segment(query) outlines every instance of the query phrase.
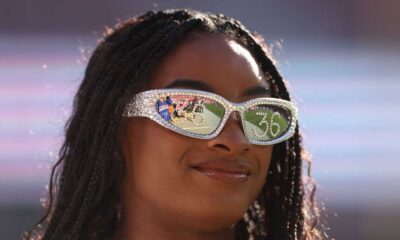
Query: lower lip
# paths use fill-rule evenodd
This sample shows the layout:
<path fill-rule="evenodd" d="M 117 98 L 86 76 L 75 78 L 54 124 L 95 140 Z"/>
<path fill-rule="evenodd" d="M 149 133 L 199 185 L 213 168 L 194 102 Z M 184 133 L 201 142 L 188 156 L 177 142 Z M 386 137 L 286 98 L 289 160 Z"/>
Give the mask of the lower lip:
<path fill-rule="evenodd" d="M 227 172 L 216 170 L 201 169 L 193 168 L 198 172 L 203 174 L 203 175 L 208 177 L 214 180 L 216 180 L 228 183 L 234 184 L 243 183 L 247 181 L 248 177 L 248 175 L 244 173 L 237 173 Z"/>

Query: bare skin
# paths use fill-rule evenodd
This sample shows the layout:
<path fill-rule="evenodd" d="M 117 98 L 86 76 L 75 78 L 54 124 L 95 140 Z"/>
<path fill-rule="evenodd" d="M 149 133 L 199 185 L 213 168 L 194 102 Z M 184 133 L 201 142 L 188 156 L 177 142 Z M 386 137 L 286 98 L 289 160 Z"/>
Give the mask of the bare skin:
<path fill-rule="evenodd" d="M 215 139 L 203 140 L 187 137 L 171 131 L 146 118 L 129 118 L 123 123 L 124 135 L 122 140 L 126 169 L 126 173 L 122 190 L 122 221 L 114 239 L 157 240 L 187 239 L 194 240 L 234 240 L 234 224 L 241 219 L 247 208 L 255 200 L 265 183 L 271 159 L 272 146 L 260 146 L 250 144 L 244 134 L 239 118 L 232 114 L 222 131 Z M 226 40 L 219 36 L 196 33 L 191 33 L 185 41 L 167 57 L 158 70 L 156 76 L 148 85 L 148 89 L 160 89 L 171 85 L 176 88 L 203 88 L 203 84 L 183 84 L 175 79 L 188 79 L 205 83 L 214 92 L 233 102 L 242 102 L 252 98 L 266 96 L 266 93 L 246 93 L 247 88 L 268 87 L 256 62 L 249 52 L 236 42 Z M 196 171 L 192 166 L 194 162 L 212 159 L 245 163 L 251 169 L 250 174 L 245 182 L 237 183 L 229 183 L 212 179 Z"/>

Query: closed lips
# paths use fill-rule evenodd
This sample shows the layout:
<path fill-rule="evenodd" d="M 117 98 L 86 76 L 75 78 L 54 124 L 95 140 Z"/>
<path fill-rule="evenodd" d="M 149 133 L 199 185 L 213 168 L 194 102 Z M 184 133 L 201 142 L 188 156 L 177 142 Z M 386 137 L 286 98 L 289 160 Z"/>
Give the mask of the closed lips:
<path fill-rule="evenodd" d="M 241 160 L 240 161 L 230 160 L 209 160 L 205 161 L 192 164 L 191 167 L 199 171 L 204 172 L 223 172 L 233 174 L 237 174 L 249 176 L 251 172 L 251 167 L 248 163 Z"/>

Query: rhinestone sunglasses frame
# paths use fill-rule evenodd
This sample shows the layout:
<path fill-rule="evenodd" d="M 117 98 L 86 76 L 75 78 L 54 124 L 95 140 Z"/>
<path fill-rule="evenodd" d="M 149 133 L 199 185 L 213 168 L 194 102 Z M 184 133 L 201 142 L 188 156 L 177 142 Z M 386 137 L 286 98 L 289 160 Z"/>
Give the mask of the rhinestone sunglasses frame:
<path fill-rule="evenodd" d="M 174 89 L 155 89 L 142 92 L 137 94 L 129 101 L 124 110 L 123 117 L 146 117 L 171 130 L 186 136 L 201 139 L 212 139 L 219 135 L 232 112 L 236 111 L 240 113 L 242 127 L 245 128 L 244 124 L 244 111 L 250 107 L 256 105 L 263 104 L 282 107 L 288 110 L 291 116 L 289 126 L 286 132 L 278 138 L 267 141 L 259 141 L 248 137 L 245 130 L 244 133 L 250 144 L 263 145 L 270 145 L 285 141 L 286 140 L 293 136 L 297 123 L 297 108 L 293 103 L 286 100 L 265 97 L 252 99 L 241 103 L 233 103 L 219 95 L 204 91 L 188 89 Z M 175 126 L 163 119 L 157 111 L 155 106 L 158 99 L 169 96 L 173 96 L 176 95 L 181 95 L 197 97 L 204 97 L 216 101 L 224 107 L 225 111 L 224 115 L 216 130 L 215 130 L 210 134 L 196 134 Z"/>

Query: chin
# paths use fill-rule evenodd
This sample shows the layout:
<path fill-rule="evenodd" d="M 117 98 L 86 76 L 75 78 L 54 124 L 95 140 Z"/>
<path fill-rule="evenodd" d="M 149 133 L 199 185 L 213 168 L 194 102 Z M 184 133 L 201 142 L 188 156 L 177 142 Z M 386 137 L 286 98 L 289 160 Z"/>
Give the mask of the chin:
<path fill-rule="evenodd" d="M 194 223 L 199 230 L 206 231 L 216 231 L 225 229 L 229 228 L 241 219 L 247 210 L 247 206 L 241 206 L 235 205 L 227 206 L 226 204 L 222 206 L 215 204 L 216 205 L 209 204 L 211 205 L 205 206 L 197 205 L 193 210 L 184 215 L 189 216 L 188 222 Z"/>
<path fill-rule="evenodd" d="M 191 227 L 203 232 L 213 232 L 225 230 L 231 228 L 236 223 L 240 220 L 244 213 L 239 216 L 235 216 L 233 217 L 229 215 L 227 216 L 217 215 L 213 215 L 213 214 L 206 217 L 200 217 L 196 219 L 194 219 L 190 222 Z"/>

